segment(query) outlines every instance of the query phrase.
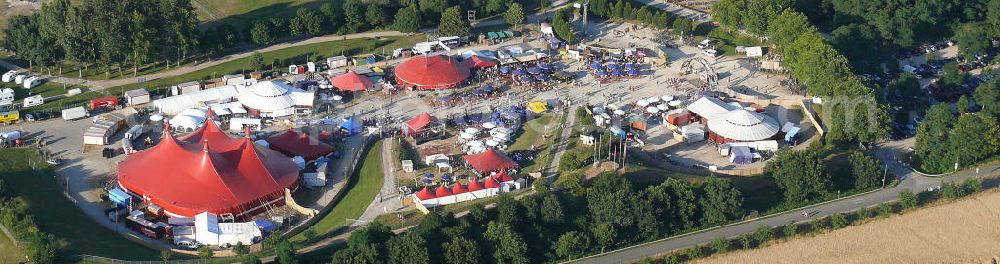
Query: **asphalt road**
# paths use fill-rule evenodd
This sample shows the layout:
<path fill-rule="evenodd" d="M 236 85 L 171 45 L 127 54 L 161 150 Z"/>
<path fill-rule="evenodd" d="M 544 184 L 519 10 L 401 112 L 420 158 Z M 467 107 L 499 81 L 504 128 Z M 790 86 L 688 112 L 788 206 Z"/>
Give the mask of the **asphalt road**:
<path fill-rule="evenodd" d="M 946 182 L 960 182 L 970 178 L 985 176 L 994 176 L 1000 174 L 1000 164 L 981 168 L 973 168 L 939 178 L 924 176 L 914 172 L 904 164 L 896 161 L 896 157 L 901 157 L 913 143 L 912 139 L 883 143 L 875 151 L 878 158 L 888 165 L 888 171 L 901 176 L 901 182 L 896 186 L 879 190 L 864 194 L 807 207 L 779 214 L 767 216 L 721 227 L 677 236 L 571 261 L 577 263 L 597 264 L 614 263 L 629 263 L 638 261 L 648 256 L 653 256 L 679 249 L 683 249 L 696 245 L 708 243 L 715 238 L 724 237 L 728 238 L 752 232 L 761 226 L 776 227 L 786 225 L 790 223 L 808 221 L 812 219 L 825 217 L 836 213 L 853 211 L 860 208 L 864 208 L 895 200 L 900 192 L 906 189 L 917 192 L 937 187 Z M 807 218 L 802 215 L 804 211 L 809 212 L 811 216 Z"/>

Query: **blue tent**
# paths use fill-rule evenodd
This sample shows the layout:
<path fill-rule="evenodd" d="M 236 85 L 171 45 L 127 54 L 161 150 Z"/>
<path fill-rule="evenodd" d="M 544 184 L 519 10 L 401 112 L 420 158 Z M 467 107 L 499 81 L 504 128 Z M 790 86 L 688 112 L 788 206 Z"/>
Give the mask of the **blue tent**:
<path fill-rule="evenodd" d="M 641 73 L 636 69 L 630 69 L 629 71 L 628 69 L 628 74 L 631 75 L 638 75 Z"/>
<path fill-rule="evenodd" d="M 551 80 L 550 79 L 548 75 L 538 75 L 534 77 L 539 81 L 543 81 L 543 82 Z"/>
<path fill-rule="evenodd" d="M 605 71 L 601 70 L 596 70 L 598 71 L 594 71 L 594 74 L 598 76 L 603 77 L 607 76 L 609 74 Z"/>
<path fill-rule="evenodd" d="M 616 69 L 611 73 L 616 76 L 620 76 L 624 75 L 624 72 L 620 69 Z"/>
<path fill-rule="evenodd" d="M 542 62 L 538 64 L 538 67 L 544 70 L 551 70 L 553 69 L 553 65 L 549 63 L 543 62 Z"/>
<path fill-rule="evenodd" d="M 730 148 L 730 159 L 732 163 L 739 164 L 749 164 L 753 162 L 753 155 L 749 147 L 745 146 L 735 146 Z"/>
<path fill-rule="evenodd" d="M 378 61 L 377 60 L 374 56 L 370 57 L 366 58 L 366 62 L 369 64 L 373 64 Z"/>
<path fill-rule="evenodd" d="M 519 69 L 515 69 L 512 73 L 514 75 L 527 75 L 527 72 L 522 68 L 517 68 Z"/>
<path fill-rule="evenodd" d="M 541 73 L 541 69 L 537 67 L 529 67 L 528 69 L 527 67 L 527 72 L 534 75 L 539 74 Z"/>
<path fill-rule="evenodd" d="M 592 65 L 591 63 L 591 69 L 595 70 L 599 70 L 603 69 L 603 66 L 601 64 L 597 63 L 593 63 Z"/>
<path fill-rule="evenodd" d="M 619 69 L 621 67 L 616 63 L 613 62 L 608 64 L 607 63 L 606 67 L 613 70 L 615 69 Z"/>
<path fill-rule="evenodd" d="M 340 125 L 341 128 L 348 131 L 349 135 L 355 135 L 364 131 L 364 126 L 362 122 L 359 118 L 353 116 L 348 118 L 343 119 Z"/>
<path fill-rule="evenodd" d="M 116 204 L 126 206 L 130 203 L 132 197 L 122 190 L 118 188 L 114 189 L 110 190 L 108 194 L 111 201 Z"/>
<path fill-rule="evenodd" d="M 272 222 L 262 218 L 255 218 L 254 221 L 255 225 L 259 228 L 265 233 L 269 233 L 277 229 L 278 225 Z"/>
<path fill-rule="evenodd" d="M 500 68 L 500 72 L 504 74 L 506 74 L 510 72 L 510 67 L 508 66 L 503 66 Z"/>
<path fill-rule="evenodd" d="M 624 66 L 626 69 L 635 69 L 636 67 L 637 66 L 633 63 L 628 63 L 624 64 Z"/>

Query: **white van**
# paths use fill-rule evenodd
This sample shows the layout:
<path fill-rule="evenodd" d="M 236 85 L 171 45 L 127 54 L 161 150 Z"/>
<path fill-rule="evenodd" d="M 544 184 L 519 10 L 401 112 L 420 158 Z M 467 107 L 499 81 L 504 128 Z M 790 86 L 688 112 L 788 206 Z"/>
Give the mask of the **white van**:
<path fill-rule="evenodd" d="M 14 77 L 14 79 L 15 83 L 19 85 L 23 84 L 24 80 L 31 77 L 31 75 L 29 74 L 19 74 Z"/>
<path fill-rule="evenodd" d="M 24 88 L 29 89 L 33 88 L 41 84 L 42 80 L 42 78 L 38 76 L 33 76 L 29 78 L 25 80 L 24 79 L 23 86 Z"/>
<path fill-rule="evenodd" d="M 14 78 L 17 73 L 17 72 L 12 70 L 7 72 L 2 75 L 2 79 L 0 79 L 1 80 L 4 82 L 9 82 L 13 81 Z"/>

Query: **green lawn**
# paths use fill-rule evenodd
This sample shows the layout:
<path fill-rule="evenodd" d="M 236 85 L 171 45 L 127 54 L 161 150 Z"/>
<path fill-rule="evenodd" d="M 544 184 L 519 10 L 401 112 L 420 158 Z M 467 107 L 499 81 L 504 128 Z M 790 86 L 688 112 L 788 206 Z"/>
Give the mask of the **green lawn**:
<path fill-rule="evenodd" d="M 7 187 L 13 194 L 26 198 L 36 222 L 41 230 L 52 234 L 56 237 L 67 242 L 65 255 L 88 254 L 120 259 L 135 260 L 150 260 L 159 258 L 158 252 L 133 242 L 110 230 L 96 223 L 62 195 L 61 187 L 53 178 L 54 173 L 40 157 L 39 153 L 33 149 L 1 149 L 0 154 L 0 175 Z M 33 161 L 41 170 L 32 170 L 28 163 Z"/>
<path fill-rule="evenodd" d="M 374 144 L 366 150 L 363 162 L 358 166 L 360 166 L 351 176 L 344 190 L 346 192 L 340 199 L 336 201 L 333 209 L 328 212 L 325 216 L 311 227 L 316 233 L 318 237 L 323 237 L 335 235 L 340 228 L 346 226 L 348 219 L 357 219 L 363 214 L 365 210 L 374 199 L 381 188 L 384 180 L 382 168 L 381 146 L 381 141 Z M 289 239 L 293 242 L 305 242 L 305 236 L 301 233 Z"/>
<path fill-rule="evenodd" d="M 522 132 L 515 141 L 515 142 L 508 147 L 508 150 L 522 150 L 529 149 L 533 143 L 536 147 L 541 145 L 541 133 L 545 130 L 544 126 L 549 124 L 552 120 L 553 114 L 545 114 L 524 123 L 521 129 Z M 555 129 L 553 127 L 549 127 L 550 131 Z"/>

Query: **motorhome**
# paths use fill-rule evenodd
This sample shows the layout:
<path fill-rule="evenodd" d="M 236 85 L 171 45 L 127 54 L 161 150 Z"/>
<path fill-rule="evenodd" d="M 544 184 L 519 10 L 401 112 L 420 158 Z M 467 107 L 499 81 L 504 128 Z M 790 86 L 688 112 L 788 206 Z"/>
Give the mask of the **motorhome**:
<path fill-rule="evenodd" d="M 15 94 L 14 90 L 9 88 L 5 88 L 5 89 L 0 90 L 0 105 L 9 105 L 13 104 L 15 98 Z"/>
<path fill-rule="evenodd" d="M 35 95 L 25 98 L 24 97 L 23 106 L 24 107 L 28 107 L 40 105 L 44 103 L 44 98 L 40 95 Z"/>
<path fill-rule="evenodd" d="M 0 79 L 1 80 L 4 82 L 9 82 L 13 81 L 14 78 L 18 73 L 15 71 L 12 70 L 7 72 L 2 75 L 2 79 Z"/>
<path fill-rule="evenodd" d="M 19 74 L 14 77 L 14 82 L 19 85 L 23 84 L 24 80 L 31 77 L 31 75 L 29 74 Z"/>
<path fill-rule="evenodd" d="M 33 76 L 29 78 L 25 80 L 24 79 L 23 86 L 24 88 L 29 89 L 33 88 L 41 84 L 42 80 L 42 78 L 38 76 Z"/>

